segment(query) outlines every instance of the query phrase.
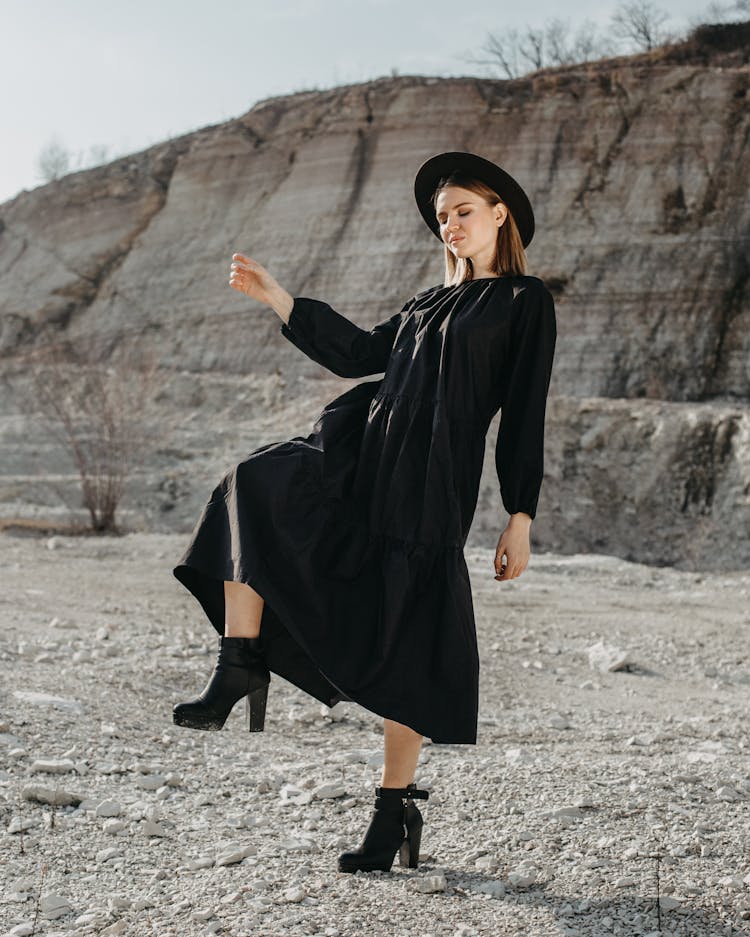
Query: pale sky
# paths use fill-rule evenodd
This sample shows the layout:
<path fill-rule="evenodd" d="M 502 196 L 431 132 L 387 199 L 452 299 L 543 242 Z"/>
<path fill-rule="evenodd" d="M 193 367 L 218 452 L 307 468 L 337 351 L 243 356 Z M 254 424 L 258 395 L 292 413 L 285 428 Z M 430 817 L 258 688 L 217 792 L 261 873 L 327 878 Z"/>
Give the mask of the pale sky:
<path fill-rule="evenodd" d="M 479 55 L 488 35 L 509 28 L 542 27 L 561 14 L 574 32 L 587 18 L 605 30 L 618 0 L 577 0 L 560 11 L 558 0 L 533 0 L 511 6 L 485 0 L 271 0 L 265 2 L 214 0 L 120 0 L 0 0 L 0 125 L 4 139 L 0 151 L 0 203 L 39 184 L 37 161 L 42 147 L 54 138 L 75 156 L 97 145 L 107 146 L 110 159 L 201 127 L 239 116 L 264 98 L 314 87 L 325 88 L 383 77 L 396 69 L 399 74 L 451 76 L 492 74 L 467 60 Z M 653 0 L 669 17 L 664 27 L 681 32 L 698 19 L 707 20 L 708 0 Z"/>

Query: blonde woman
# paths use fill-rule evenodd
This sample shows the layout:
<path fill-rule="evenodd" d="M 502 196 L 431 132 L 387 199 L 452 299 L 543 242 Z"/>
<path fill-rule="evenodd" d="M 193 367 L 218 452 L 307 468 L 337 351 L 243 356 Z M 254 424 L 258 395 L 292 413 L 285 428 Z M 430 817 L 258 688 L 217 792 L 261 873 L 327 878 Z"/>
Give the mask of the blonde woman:
<path fill-rule="evenodd" d="M 516 180 L 494 162 L 472 153 L 446 152 L 428 159 L 417 171 L 414 188 L 418 210 L 443 249 L 444 282 L 416 292 L 400 310 L 371 329 L 362 329 L 323 301 L 289 294 L 257 260 L 238 253 L 231 259 L 230 286 L 273 309 L 282 321 L 281 334 L 311 359 L 341 377 L 385 376 L 355 385 L 322 409 L 310 435 L 261 446 L 228 472 L 214 490 L 173 573 L 198 599 L 219 636 L 219 661 L 200 696 L 174 707 L 174 722 L 197 729 L 220 729 L 234 705 L 246 697 L 249 731 L 262 731 L 271 671 L 331 707 L 341 700 L 352 700 L 384 719 L 384 766 L 368 828 L 360 845 L 338 857 L 339 871 L 389 870 L 398 850 L 402 866 L 417 867 L 423 819 L 413 800 L 429 797 L 413 781 L 423 737 L 437 744 L 476 744 L 479 662 L 469 577 L 463 551 L 476 507 L 488 425 L 501 412 L 495 455 L 501 498 L 510 518 L 500 535 L 494 559 L 495 577 L 500 583 L 522 575 L 530 557 L 530 530 L 542 481 L 545 411 L 556 340 L 554 299 L 540 278 L 526 274 L 526 250 L 535 229 L 530 201 Z"/>

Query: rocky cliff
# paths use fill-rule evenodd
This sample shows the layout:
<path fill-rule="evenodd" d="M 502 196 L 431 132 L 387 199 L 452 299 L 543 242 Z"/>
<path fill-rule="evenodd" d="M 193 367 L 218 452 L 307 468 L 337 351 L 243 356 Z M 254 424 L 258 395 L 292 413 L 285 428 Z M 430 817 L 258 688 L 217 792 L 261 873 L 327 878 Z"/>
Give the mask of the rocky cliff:
<path fill-rule="evenodd" d="M 413 173 L 427 156 L 445 149 L 475 150 L 499 161 L 526 186 L 535 208 L 537 230 L 529 252 L 530 273 L 542 277 L 556 297 L 558 340 L 547 425 L 546 476 L 531 537 L 536 549 L 607 552 L 646 562 L 738 568 L 750 564 L 750 229 L 747 23 L 643 55 L 540 71 L 515 81 L 407 76 L 268 99 L 240 117 L 27 192 L 0 206 L 0 362 L 14 394 L 3 394 L 0 507 L 5 518 L 54 510 L 43 484 L 46 475 L 76 476 L 45 433 L 19 411 L 29 353 L 35 348 L 97 335 L 110 355 L 136 337 L 152 349 L 169 381 L 159 400 L 170 439 L 135 475 L 123 506 L 133 525 L 188 531 L 211 488 L 231 463 L 264 442 L 306 434 L 320 406 L 351 383 L 333 379 L 283 339 L 275 313 L 230 290 L 227 277 L 232 252 L 239 249 L 262 262 L 292 294 L 319 298 L 366 327 L 391 314 L 419 289 L 442 281 L 441 249 L 420 218 L 412 198 Z M 489 446 L 473 541 L 493 545 L 504 523 Z"/>

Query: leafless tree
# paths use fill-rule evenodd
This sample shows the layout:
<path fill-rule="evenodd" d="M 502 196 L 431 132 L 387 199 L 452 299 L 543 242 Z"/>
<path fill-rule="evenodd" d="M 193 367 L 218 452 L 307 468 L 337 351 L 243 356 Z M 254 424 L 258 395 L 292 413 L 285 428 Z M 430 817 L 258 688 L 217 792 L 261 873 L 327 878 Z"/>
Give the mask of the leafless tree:
<path fill-rule="evenodd" d="M 489 33 L 481 51 L 486 54 L 480 58 L 467 57 L 467 61 L 471 64 L 488 66 L 493 69 L 497 68 L 505 78 L 512 79 L 518 77 L 522 72 L 519 56 L 519 35 L 517 29 L 512 28 L 499 34 Z"/>
<path fill-rule="evenodd" d="M 522 32 L 514 28 L 498 33 L 490 33 L 482 49 L 483 56 L 478 58 L 467 57 L 468 63 L 488 66 L 493 70 L 499 70 L 503 77 L 511 79 L 544 67 L 572 64 L 613 54 L 614 50 L 611 42 L 605 37 L 598 36 L 595 23 L 585 20 L 571 38 L 569 23 L 556 17 L 543 30 L 528 26 Z"/>
<path fill-rule="evenodd" d="M 44 145 L 39 155 L 37 165 L 38 176 L 46 183 L 57 179 L 69 172 L 71 159 L 69 151 L 54 137 Z"/>
<path fill-rule="evenodd" d="M 532 70 L 537 70 L 544 67 L 545 61 L 544 57 L 545 43 L 545 39 L 544 30 L 527 26 L 524 33 L 521 38 L 520 51 L 522 58 L 530 65 Z"/>
<path fill-rule="evenodd" d="M 649 0 L 629 0 L 616 8 L 611 18 L 611 32 L 616 38 L 630 41 L 638 51 L 647 51 L 672 39 L 673 35 L 662 27 L 669 18 L 665 12 L 657 7 Z"/>
<path fill-rule="evenodd" d="M 120 349 L 118 360 L 106 360 L 94 341 L 77 341 L 75 346 L 65 343 L 45 347 L 29 354 L 23 369 L 31 384 L 32 394 L 19 396 L 20 408 L 30 416 L 41 420 L 46 429 L 73 461 L 80 481 L 83 507 L 88 511 L 91 530 L 98 532 L 118 532 L 116 514 L 127 480 L 133 469 L 156 442 L 162 443 L 166 435 L 152 405 L 165 382 L 151 354 L 141 354 L 136 343 Z"/>

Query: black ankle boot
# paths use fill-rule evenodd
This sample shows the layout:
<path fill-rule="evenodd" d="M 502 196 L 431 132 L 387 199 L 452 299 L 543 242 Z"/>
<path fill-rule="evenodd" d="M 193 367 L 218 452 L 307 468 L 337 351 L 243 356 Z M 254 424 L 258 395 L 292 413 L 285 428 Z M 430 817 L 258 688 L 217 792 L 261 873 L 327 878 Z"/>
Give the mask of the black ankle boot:
<path fill-rule="evenodd" d="M 218 730 L 222 728 L 230 712 L 238 700 L 245 695 L 247 724 L 249 731 L 263 731 L 268 687 L 271 673 L 265 663 L 259 637 L 250 638 L 220 637 L 218 659 L 213 672 L 206 686 L 199 696 L 191 701 L 175 705 L 173 709 L 174 724 L 195 729 Z"/>
<path fill-rule="evenodd" d="M 414 803 L 413 798 L 427 799 L 430 792 L 418 789 L 413 782 L 404 788 L 375 787 L 375 808 L 371 816 L 371 821 L 360 846 L 353 850 L 342 854 L 338 858 L 338 869 L 343 872 L 370 871 L 376 870 L 389 871 L 398 850 L 400 866 L 415 868 L 418 866 L 419 851 L 423 821 L 421 813 Z"/>

